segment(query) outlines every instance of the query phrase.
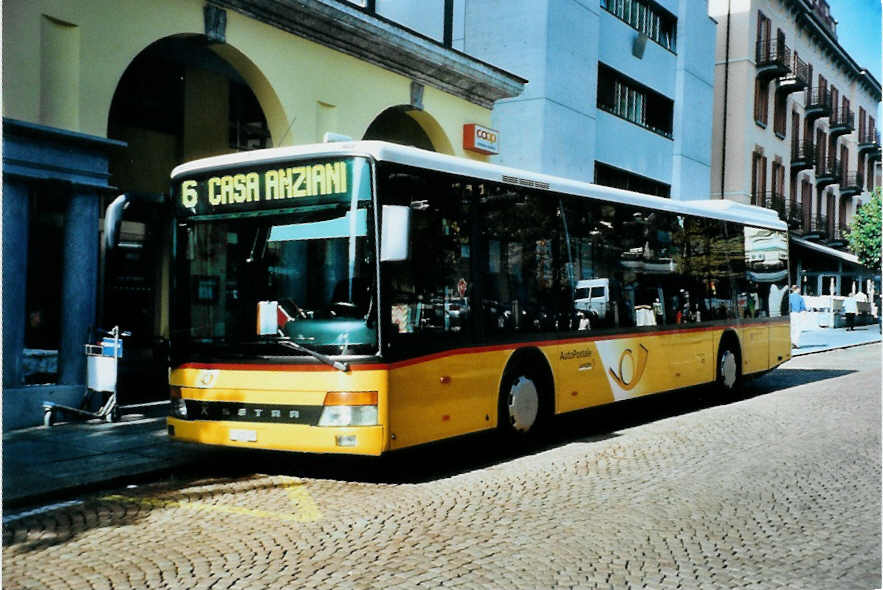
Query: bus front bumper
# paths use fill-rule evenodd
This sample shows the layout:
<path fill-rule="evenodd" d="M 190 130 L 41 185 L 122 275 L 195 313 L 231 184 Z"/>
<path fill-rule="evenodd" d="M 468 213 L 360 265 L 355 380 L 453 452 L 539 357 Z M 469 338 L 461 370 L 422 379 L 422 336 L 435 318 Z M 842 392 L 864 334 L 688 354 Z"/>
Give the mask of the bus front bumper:
<path fill-rule="evenodd" d="M 187 420 L 169 417 L 167 421 L 169 436 L 175 440 L 209 445 L 313 453 L 326 453 L 368 455 L 377 456 L 388 448 L 383 426 L 335 427 L 318 427 L 309 425 Z"/>

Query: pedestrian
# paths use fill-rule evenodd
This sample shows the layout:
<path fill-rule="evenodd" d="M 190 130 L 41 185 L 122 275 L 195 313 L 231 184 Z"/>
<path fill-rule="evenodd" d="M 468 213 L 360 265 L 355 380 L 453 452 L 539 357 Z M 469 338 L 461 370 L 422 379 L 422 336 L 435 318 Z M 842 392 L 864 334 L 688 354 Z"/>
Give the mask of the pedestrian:
<path fill-rule="evenodd" d="M 799 348 L 799 342 L 802 329 L 803 315 L 807 308 L 804 300 L 801 294 L 799 285 L 793 285 L 789 296 L 790 312 L 790 329 L 792 348 Z"/>
<path fill-rule="evenodd" d="M 846 331 L 855 331 L 855 319 L 858 312 L 857 301 L 854 291 L 845 299 L 844 309 L 846 317 Z"/>

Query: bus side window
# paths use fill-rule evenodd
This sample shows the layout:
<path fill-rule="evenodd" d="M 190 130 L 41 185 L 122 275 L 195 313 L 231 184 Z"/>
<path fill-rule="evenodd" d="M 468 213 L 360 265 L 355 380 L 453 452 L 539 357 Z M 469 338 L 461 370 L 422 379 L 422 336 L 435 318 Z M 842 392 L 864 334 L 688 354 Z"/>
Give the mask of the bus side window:
<path fill-rule="evenodd" d="M 556 330 L 559 320 L 557 313 L 559 305 L 556 296 L 558 280 L 559 248 L 555 245 L 559 240 L 555 207 L 556 199 L 513 186 L 488 184 L 479 199 L 482 236 L 483 259 L 486 265 L 482 269 L 482 306 L 485 332 L 491 336 L 514 332 L 536 332 Z"/>
<path fill-rule="evenodd" d="M 450 177 L 428 178 L 426 193 L 419 195 L 421 203 L 420 207 L 412 207 L 410 239 L 410 257 L 408 261 L 389 263 L 386 272 L 390 282 L 390 320 L 394 334 L 420 334 L 467 333 L 470 327 L 469 290 L 471 257 L 469 200 L 465 197 L 463 185 Z"/>

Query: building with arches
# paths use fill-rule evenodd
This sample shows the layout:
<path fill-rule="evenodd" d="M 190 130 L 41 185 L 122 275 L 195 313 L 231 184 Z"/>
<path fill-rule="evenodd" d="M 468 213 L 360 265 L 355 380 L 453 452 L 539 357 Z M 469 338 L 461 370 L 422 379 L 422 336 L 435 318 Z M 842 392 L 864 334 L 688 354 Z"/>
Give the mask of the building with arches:
<path fill-rule="evenodd" d="M 3 378 L 3 428 L 40 423 L 42 400 L 78 403 L 85 379 L 84 344 L 94 340 L 96 327 L 118 324 L 134 333 L 126 356 L 133 395 L 165 397 L 164 340 L 168 337 L 168 226 L 158 211 L 173 166 L 186 160 L 240 150 L 318 142 L 329 132 L 359 139 L 384 139 L 471 158 L 488 156 L 463 149 L 465 125 L 491 126 L 490 111 L 497 100 L 519 95 L 527 80 L 454 49 L 462 45 L 463 20 L 454 17 L 454 2 L 443 0 L 422 2 L 420 11 L 401 11 L 398 4 L 372 0 L 315 0 L 295 3 L 282 0 L 159 0 L 152 2 L 13 0 L 3 3 Z M 101 219 L 106 205 L 121 192 L 138 195 L 127 211 L 119 253 L 107 257 L 101 242 Z"/>

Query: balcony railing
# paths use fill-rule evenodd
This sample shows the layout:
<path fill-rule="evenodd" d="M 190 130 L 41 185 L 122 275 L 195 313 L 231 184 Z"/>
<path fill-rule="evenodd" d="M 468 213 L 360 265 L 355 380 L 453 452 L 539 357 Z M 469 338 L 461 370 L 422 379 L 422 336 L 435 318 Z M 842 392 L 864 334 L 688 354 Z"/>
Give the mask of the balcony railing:
<path fill-rule="evenodd" d="M 790 61 L 789 71 L 784 74 L 779 78 L 777 87 L 776 89 L 777 93 L 790 93 L 802 90 L 809 85 L 809 69 L 807 63 L 795 55 Z"/>
<path fill-rule="evenodd" d="M 864 174 L 861 174 L 856 171 L 850 171 L 845 173 L 844 173 L 840 183 L 840 191 L 841 197 L 851 196 L 862 192 L 864 181 Z"/>
<path fill-rule="evenodd" d="M 791 53 L 790 49 L 782 41 L 775 39 L 763 39 L 756 42 L 756 63 L 758 70 L 758 76 L 762 79 L 769 79 L 785 75 L 790 71 Z"/>
<path fill-rule="evenodd" d="M 822 187 L 839 182 L 843 174 L 841 160 L 830 157 L 825 162 L 816 162 L 815 174 L 817 187 Z"/>
<path fill-rule="evenodd" d="M 792 148 L 791 163 L 792 167 L 800 170 L 812 168 L 816 160 L 816 151 L 815 144 L 811 141 L 803 140 L 805 141 L 796 141 L 792 142 Z"/>
<path fill-rule="evenodd" d="M 829 121 L 829 133 L 833 136 L 838 136 L 850 133 L 854 130 L 854 113 L 849 109 L 841 108 L 833 108 Z"/>
<path fill-rule="evenodd" d="M 802 231 L 805 229 L 804 224 L 804 212 L 802 207 L 800 204 L 791 202 L 789 207 L 786 221 L 790 230 L 795 231 Z"/>
<path fill-rule="evenodd" d="M 832 35 L 835 39 L 837 38 L 836 27 L 836 22 L 832 16 L 831 17 L 829 6 L 825 0 L 811 0 L 813 12 L 816 16 L 818 20 Z"/>
<path fill-rule="evenodd" d="M 778 214 L 780 219 L 786 220 L 786 200 L 783 195 L 773 192 L 769 192 L 764 196 L 763 207 L 776 211 Z"/>
<path fill-rule="evenodd" d="M 875 150 L 880 148 L 881 142 L 880 135 L 880 131 L 871 129 L 872 130 L 865 130 L 860 133 L 858 139 L 858 146 L 859 156 L 866 152 Z"/>
<path fill-rule="evenodd" d="M 805 114 L 806 118 L 811 120 L 830 115 L 832 107 L 832 99 L 830 91 L 824 88 L 819 88 L 807 87 L 805 94 Z"/>
<path fill-rule="evenodd" d="M 824 215 L 817 214 L 812 218 L 811 227 L 811 231 L 821 234 L 827 235 L 829 229 L 828 224 L 828 217 Z"/>

